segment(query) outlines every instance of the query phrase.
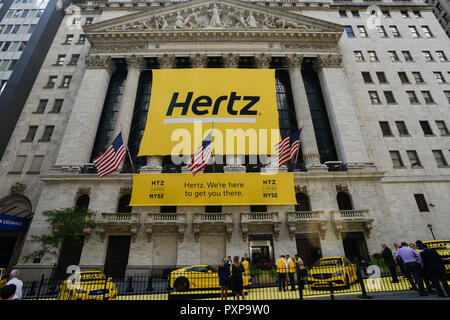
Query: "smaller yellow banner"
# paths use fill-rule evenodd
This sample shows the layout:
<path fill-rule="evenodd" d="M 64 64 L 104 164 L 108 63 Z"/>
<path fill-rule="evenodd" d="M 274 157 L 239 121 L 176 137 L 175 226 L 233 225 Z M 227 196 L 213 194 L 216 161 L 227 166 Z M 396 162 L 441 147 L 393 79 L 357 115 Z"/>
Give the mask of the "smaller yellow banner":
<path fill-rule="evenodd" d="M 135 174 L 133 178 L 133 188 L 130 206 L 191 206 L 224 205 L 292 205 L 297 204 L 294 189 L 294 177 L 292 173 L 263 174 L 259 173 L 233 173 L 231 174 L 198 174 L 194 176 L 190 174 Z"/>

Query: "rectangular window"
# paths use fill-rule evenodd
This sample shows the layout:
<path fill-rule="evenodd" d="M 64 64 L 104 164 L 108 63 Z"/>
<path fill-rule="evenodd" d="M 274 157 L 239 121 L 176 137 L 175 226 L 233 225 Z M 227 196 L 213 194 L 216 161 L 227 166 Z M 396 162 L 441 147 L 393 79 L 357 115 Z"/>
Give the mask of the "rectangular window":
<path fill-rule="evenodd" d="M 406 84 L 410 83 L 410 82 L 407 76 L 406 72 L 398 72 L 398 75 L 400 80 L 402 84 Z"/>
<path fill-rule="evenodd" d="M 387 79 L 384 72 L 376 72 L 377 77 L 380 84 L 384 84 L 388 83 Z"/>
<path fill-rule="evenodd" d="M 81 17 L 75 17 L 74 19 L 73 17 L 72 24 L 78 26 L 79 26 L 81 22 Z"/>
<path fill-rule="evenodd" d="M 450 104 L 450 91 L 444 91 L 444 93 L 447 99 L 449 104 Z"/>
<path fill-rule="evenodd" d="M 402 36 L 401 35 L 399 32 L 397 27 L 395 26 L 389 26 L 391 32 L 394 38 L 395 37 L 397 38 Z"/>
<path fill-rule="evenodd" d="M 412 74 L 415 80 L 416 84 L 421 84 L 425 83 L 423 79 L 423 77 L 422 77 L 420 72 L 412 72 Z"/>
<path fill-rule="evenodd" d="M 381 102 L 378 95 L 377 91 L 369 91 L 369 96 L 371 100 L 371 103 L 374 104 L 381 104 Z"/>
<path fill-rule="evenodd" d="M 388 51 L 388 53 L 390 57 L 392 62 L 398 62 L 400 61 L 396 52 L 397 51 Z"/>
<path fill-rule="evenodd" d="M 7 25 L 4 31 L 4 34 L 9 34 L 11 30 L 13 27 L 13 25 Z"/>
<path fill-rule="evenodd" d="M 369 60 L 372 62 L 377 62 L 379 61 L 375 51 L 368 51 L 369 56 Z"/>
<path fill-rule="evenodd" d="M 17 34 L 20 28 L 20 25 L 14 25 L 13 30 L 12 28 L 11 34 Z"/>
<path fill-rule="evenodd" d="M 71 56 L 71 61 L 70 59 L 69 65 L 77 65 L 80 55 L 79 54 L 75 54 Z"/>
<path fill-rule="evenodd" d="M 436 124 L 437 126 L 441 136 L 446 136 L 450 134 L 450 133 L 444 121 L 438 121 L 437 119 Z"/>
<path fill-rule="evenodd" d="M 351 11 L 353 17 L 360 17 L 359 11 Z"/>
<path fill-rule="evenodd" d="M 383 91 L 384 93 L 384 95 L 388 104 L 396 104 L 396 101 L 392 91 Z"/>
<path fill-rule="evenodd" d="M 435 103 L 433 98 L 430 92 L 431 91 L 421 91 L 424 99 L 427 104 L 433 104 Z"/>
<path fill-rule="evenodd" d="M 416 91 L 406 91 L 409 101 L 412 104 L 419 104 L 419 101 L 415 92 Z"/>
<path fill-rule="evenodd" d="M 18 51 L 21 52 L 23 51 L 25 47 L 27 42 L 23 41 L 21 41 L 18 48 Z"/>
<path fill-rule="evenodd" d="M 47 99 L 41 99 L 39 103 L 37 110 L 36 108 L 36 113 L 44 113 L 45 109 L 47 105 L 48 101 Z"/>
<path fill-rule="evenodd" d="M 56 65 L 61 66 L 65 63 L 64 62 L 66 55 L 58 55 L 57 60 L 55 64 Z"/>
<path fill-rule="evenodd" d="M 404 167 L 399 151 L 389 151 L 393 165 L 394 168 L 400 168 Z"/>
<path fill-rule="evenodd" d="M 51 138 L 52 134 L 54 130 L 54 126 L 45 126 L 44 132 L 41 140 L 39 141 L 45 142 L 49 142 Z"/>
<path fill-rule="evenodd" d="M 6 86 L 8 81 L 7 80 L 3 80 L 1 81 L 0 82 L 0 94 L 2 93 Z"/>
<path fill-rule="evenodd" d="M 373 81 L 371 77 L 370 72 L 361 72 L 363 79 L 365 83 L 373 83 Z"/>
<path fill-rule="evenodd" d="M 410 62 L 414 61 L 414 60 L 410 52 L 408 51 L 402 51 L 402 53 L 406 62 Z"/>
<path fill-rule="evenodd" d="M 28 132 L 24 140 L 24 142 L 31 142 L 33 141 L 37 131 L 38 127 L 39 126 L 29 126 Z"/>
<path fill-rule="evenodd" d="M 85 25 L 91 25 L 93 22 L 93 17 L 87 17 L 86 20 Z"/>
<path fill-rule="evenodd" d="M 430 52 L 431 51 L 422 51 L 424 57 L 427 62 L 431 62 L 434 61 L 434 60 Z"/>
<path fill-rule="evenodd" d="M 364 57 L 361 51 L 354 51 L 355 58 L 357 62 L 362 62 L 366 61 L 364 59 Z"/>
<path fill-rule="evenodd" d="M 446 62 L 447 60 L 447 58 L 445 54 L 444 55 L 444 51 L 436 51 L 437 57 L 438 55 L 438 60 L 441 62 Z"/>
<path fill-rule="evenodd" d="M 25 18 L 28 14 L 30 10 L 28 9 L 24 9 L 22 14 L 21 17 L 21 18 Z"/>
<path fill-rule="evenodd" d="M 400 11 L 402 17 L 405 18 L 409 18 L 409 16 L 408 11 L 404 10 Z"/>
<path fill-rule="evenodd" d="M 406 125 L 404 121 L 395 121 L 395 123 L 396 125 L 400 136 L 409 136 L 409 133 L 407 129 Z"/>
<path fill-rule="evenodd" d="M 434 72 L 434 73 L 437 83 L 442 84 L 446 83 L 446 80 L 444 78 L 442 73 L 440 72 Z"/>
<path fill-rule="evenodd" d="M 40 155 L 33 157 L 31 165 L 29 171 L 26 173 L 39 173 L 41 168 L 42 163 L 44 158 L 44 156 Z"/>
<path fill-rule="evenodd" d="M 353 30 L 351 26 L 345 26 L 344 28 L 346 33 L 348 37 L 355 37 Z"/>
<path fill-rule="evenodd" d="M 2 49 L 3 52 L 9 51 L 8 50 L 11 44 L 11 41 L 6 41 Z"/>
<path fill-rule="evenodd" d="M 412 150 L 408 150 L 407 153 L 408 158 L 410 162 L 412 168 L 417 167 L 422 167 L 420 160 L 416 151 Z"/>
<path fill-rule="evenodd" d="M 357 28 L 359 32 L 359 34 L 361 38 L 365 38 L 367 37 L 367 33 L 365 27 L 363 26 L 357 26 Z"/>
<path fill-rule="evenodd" d="M 67 44 L 71 44 L 73 40 L 74 35 L 72 34 L 68 34 L 67 36 L 66 34 L 66 39 L 64 43 Z"/>
<path fill-rule="evenodd" d="M 51 112 L 54 113 L 59 113 L 60 111 L 64 100 L 62 99 L 55 99 L 55 102 L 53 108 Z"/>
<path fill-rule="evenodd" d="M 383 136 L 393 136 L 392 132 L 390 128 L 389 123 L 388 121 L 381 121 L 379 122 L 380 126 Z"/>
<path fill-rule="evenodd" d="M 423 194 L 414 194 L 414 195 L 416 202 L 417 205 L 420 212 L 429 212 L 429 209 L 427 203 Z"/>
<path fill-rule="evenodd" d="M 432 152 L 435 158 L 436 162 L 439 168 L 440 167 L 445 167 L 447 166 L 447 162 L 441 150 L 432 150 Z"/>
<path fill-rule="evenodd" d="M 384 26 L 377 26 L 377 29 L 380 37 L 383 38 L 387 38 L 387 34 L 385 30 Z"/>
<path fill-rule="evenodd" d="M 340 10 L 339 13 L 340 17 L 347 17 L 347 14 L 345 10 Z"/>
<path fill-rule="evenodd" d="M 62 81 L 61 87 L 65 88 L 69 88 L 72 77 L 73 76 L 64 76 L 63 79 L 63 83 Z"/>
<path fill-rule="evenodd" d="M 14 59 L 13 59 L 9 65 L 7 69 L 8 71 L 12 71 L 17 63 L 18 60 Z"/>
<path fill-rule="evenodd" d="M 17 156 L 12 169 L 11 172 L 14 173 L 21 173 L 23 169 L 26 159 L 27 156 L 25 155 L 21 155 Z"/>
<path fill-rule="evenodd" d="M 391 16 L 390 11 L 386 10 L 384 11 L 382 11 L 382 13 L 385 19 L 386 18 L 391 18 Z"/>
<path fill-rule="evenodd" d="M 421 11 L 413 11 L 413 14 L 415 18 L 421 18 L 422 16 L 420 12 Z"/>
<path fill-rule="evenodd" d="M 428 121 L 419 121 L 419 123 L 423 131 L 424 135 L 433 135 L 433 133 Z"/>
<path fill-rule="evenodd" d="M 421 26 L 423 32 L 426 38 L 432 38 L 433 36 L 433 35 L 430 30 L 428 26 Z"/>
<path fill-rule="evenodd" d="M 28 34 L 32 34 L 34 32 L 36 25 L 37 24 L 31 24 L 27 32 Z"/>
<path fill-rule="evenodd" d="M 84 34 L 80 34 L 78 42 L 78 44 L 84 44 L 86 40 L 86 36 Z"/>
<path fill-rule="evenodd" d="M 55 84 L 56 84 L 57 76 L 50 76 L 47 83 L 46 88 L 54 88 Z"/>

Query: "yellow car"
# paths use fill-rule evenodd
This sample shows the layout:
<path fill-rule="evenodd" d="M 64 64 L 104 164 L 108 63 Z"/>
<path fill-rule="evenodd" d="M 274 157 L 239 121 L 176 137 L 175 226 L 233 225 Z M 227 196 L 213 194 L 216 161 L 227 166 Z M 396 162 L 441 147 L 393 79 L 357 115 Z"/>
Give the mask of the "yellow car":
<path fill-rule="evenodd" d="M 59 296 L 58 295 L 59 300 L 113 300 L 117 298 L 117 289 L 111 278 L 106 279 L 105 275 L 100 271 L 85 271 L 81 272 L 77 272 L 66 280 L 60 285 Z"/>
<path fill-rule="evenodd" d="M 320 258 L 309 272 L 307 276 L 308 285 L 313 288 L 318 287 L 329 287 L 331 281 L 334 287 L 347 287 L 357 280 L 356 266 L 346 258 L 341 256 L 335 257 Z"/>
<path fill-rule="evenodd" d="M 441 256 L 445 266 L 446 274 L 449 278 L 450 276 L 450 239 L 445 239 L 447 240 L 442 240 L 422 241 L 422 242 L 427 248 L 431 248 L 436 250 L 439 255 Z"/>
<path fill-rule="evenodd" d="M 6 273 L 6 269 L 4 268 L 0 268 L 0 290 L 4 287 L 8 279 L 7 280 Z"/>
<path fill-rule="evenodd" d="M 170 273 L 169 278 L 170 288 L 174 289 L 177 291 L 186 291 L 190 289 L 213 289 L 220 288 L 218 271 L 214 268 L 208 265 L 195 265 L 175 270 Z M 243 284 L 245 288 L 251 285 L 251 277 L 248 275 L 243 275 Z"/>

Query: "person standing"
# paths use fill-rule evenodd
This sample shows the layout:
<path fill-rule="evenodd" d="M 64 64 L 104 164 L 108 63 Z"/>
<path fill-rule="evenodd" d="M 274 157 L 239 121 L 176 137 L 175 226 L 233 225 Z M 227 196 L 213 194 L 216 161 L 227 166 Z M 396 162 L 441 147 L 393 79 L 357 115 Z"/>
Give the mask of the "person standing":
<path fill-rule="evenodd" d="M 392 283 L 399 283 L 396 270 L 396 263 L 394 259 L 392 251 L 387 246 L 385 242 L 381 243 L 381 248 L 382 246 L 383 250 L 381 254 L 391 274 L 392 278 Z"/>
<path fill-rule="evenodd" d="M 248 276 L 250 273 L 250 269 L 248 259 L 249 258 L 244 256 L 242 259 L 242 263 L 244 270 L 244 276 Z"/>
<path fill-rule="evenodd" d="M 227 258 L 223 257 L 222 261 L 218 268 L 219 278 L 219 284 L 221 288 L 221 300 L 227 300 L 228 290 L 230 275 L 230 269 L 231 267 L 229 263 L 228 265 L 228 261 Z"/>
<path fill-rule="evenodd" d="M 286 274 L 286 260 L 284 255 L 281 255 L 279 259 L 277 260 L 276 265 L 277 270 L 276 270 L 279 288 L 280 293 L 281 292 L 283 288 L 283 291 L 287 291 L 286 286 L 286 279 L 287 281 Z"/>
<path fill-rule="evenodd" d="M 228 256 L 228 258 L 227 262 L 230 266 L 231 268 L 232 264 L 232 257 L 230 256 Z"/>
<path fill-rule="evenodd" d="M 22 290 L 23 282 L 18 277 L 20 273 L 19 270 L 15 269 L 11 271 L 9 279 L 10 279 L 6 284 L 6 285 L 10 285 L 14 284 L 16 287 L 15 293 L 13 299 L 14 300 L 18 300 L 22 299 Z"/>
<path fill-rule="evenodd" d="M 425 273 L 427 274 L 440 297 L 446 297 L 439 282 L 441 282 L 448 297 L 450 297 L 450 289 L 448 284 L 446 278 L 445 266 L 441 256 L 437 253 L 436 249 L 426 248 L 420 240 L 416 242 L 418 249 L 422 250 L 420 254 L 422 261 Z"/>
<path fill-rule="evenodd" d="M 0 292 L 0 300 L 13 300 L 14 294 L 15 296 L 16 287 L 14 284 L 12 284 L 4 286 Z"/>
<path fill-rule="evenodd" d="M 293 259 L 288 255 L 285 257 L 287 258 L 286 261 L 287 269 L 290 285 L 291 283 L 291 291 L 295 291 L 295 280 L 294 276 L 296 269 L 295 263 Z"/>
<path fill-rule="evenodd" d="M 237 297 L 237 301 L 238 300 L 240 295 L 244 301 L 245 297 L 243 291 L 243 275 L 244 269 L 240 260 L 239 256 L 235 256 L 233 260 L 234 262 L 231 269 L 231 281 L 233 294 Z"/>
<path fill-rule="evenodd" d="M 420 272 L 420 265 L 422 261 L 421 257 L 417 251 L 409 247 L 406 242 L 402 242 L 401 247 L 396 254 L 396 257 L 400 257 L 404 263 L 404 270 L 405 274 L 411 285 L 413 290 L 417 290 L 417 285 L 420 296 L 425 296 L 427 295 L 424 290 L 423 279 Z M 414 282 L 412 276 L 415 280 L 415 284 Z"/>

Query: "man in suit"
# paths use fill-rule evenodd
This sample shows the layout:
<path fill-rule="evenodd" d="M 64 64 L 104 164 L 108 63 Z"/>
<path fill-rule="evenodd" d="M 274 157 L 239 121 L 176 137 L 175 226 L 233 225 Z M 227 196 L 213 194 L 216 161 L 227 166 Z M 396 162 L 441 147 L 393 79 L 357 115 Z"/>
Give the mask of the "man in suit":
<path fill-rule="evenodd" d="M 398 283 L 399 281 L 397 276 L 396 267 L 396 263 L 393 256 L 392 251 L 387 247 L 386 243 L 382 242 L 381 246 L 383 250 L 381 254 L 391 274 L 392 278 L 392 283 Z"/>
<path fill-rule="evenodd" d="M 421 256 L 424 269 L 438 293 L 439 297 L 446 297 L 439 282 L 441 282 L 447 295 L 450 296 L 450 289 L 445 278 L 445 268 L 444 263 L 441 257 L 435 249 L 425 248 L 424 244 L 418 239 L 416 242 L 418 249 L 422 250 L 420 254 Z"/>

